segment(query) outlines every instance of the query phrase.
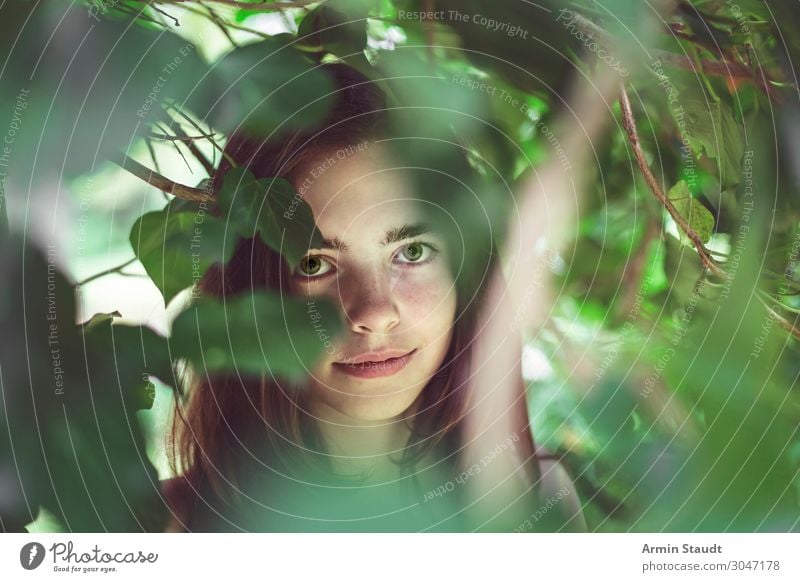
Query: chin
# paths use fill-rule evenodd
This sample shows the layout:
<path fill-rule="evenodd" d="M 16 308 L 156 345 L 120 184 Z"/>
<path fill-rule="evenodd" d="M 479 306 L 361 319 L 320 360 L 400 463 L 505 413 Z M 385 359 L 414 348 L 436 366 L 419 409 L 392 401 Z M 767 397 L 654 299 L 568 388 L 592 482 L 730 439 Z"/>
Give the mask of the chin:
<path fill-rule="evenodd" d="M 327 395 L 336 397 L 332 399 L 328 398 L 324 399 L 327 405 L 346 417 L 358 421 L 384 421 L 393 419 L 403 414 L 414 402 L 422 391 L 422 389 L 414 390 L 409 389 L 395 394 L 382 396 L 354 395 L 346 395 L 334 392 Z"/>

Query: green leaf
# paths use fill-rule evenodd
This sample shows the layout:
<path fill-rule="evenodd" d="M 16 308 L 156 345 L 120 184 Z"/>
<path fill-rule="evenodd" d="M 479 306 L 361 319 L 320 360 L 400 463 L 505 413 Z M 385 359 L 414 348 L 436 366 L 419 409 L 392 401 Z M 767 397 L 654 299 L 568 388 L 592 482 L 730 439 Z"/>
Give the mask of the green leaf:
<path fill-rule="evenodd" d="M 366 12 L 360 14 L 356 11 L 348 10 L 346 5 L 339 1 L 336 7 L 329 2 L 316 8 L 306 15 L 299 27 L 297 35 L 302 45 L 317 48 L 323 48 L 333 54 L 344 57 L 363 51 L 367 47 Z"/>
<path fill-rule="evenodd" d="M 112 152 L 129 148 L 135 136 L 148 133 L 152 123 L 162 115 L 162 105 L 172 98 L 180 104 L 209 70 L 197 53 L 195 45 L 168 30 L 148 28 L 128 15 L 111 18 L 107 12 L 115 7 L 95 2 L 91 7 L 51 0 L 4 3 L 0 20 L 0 41 L 7 59 L 3 67 L 3 81 L 0 85 L 0 102 L 6 125 L 13 117 L 18 128 L 14 137 L 14 171 L 23 179 L 48 180 L 51 171 L 58 177 L 72 177 L 95 168 Z"/>
<path fill-rule="evenodd" d="M 698 285 L 703 275 L 703 270 L 701 262 L 696 252 L 686 246 L 679 243 L 672 237 L 667 236 L 665 240 L 665 251 L 664 270 L 669 286 L 667 292 L 676 305 L 684 305 L 691 299 L 698 289 Z"/>
<path fill-rule="evenodd" d="M 165 340 L 150 330 L 111 325 L 111 319 L 99 317 L 88 328 L 75 326 L 74 297 L 72 286 L 59 271 L 54 255 L 45 256 L 22 241 L 14 239 L 0 249 L 0 266 L 9 284 L 0 298 L 0 365 L 3 395 L 0 405 L 0 474 L 14 476 L 3 487 L 0 515 L 3 527 L 17 530 L 34 519 L 40 506 L 47 508 L 67 531 L 162 531 L 168 514 L 156 487 L 158 474 L 147 458 L 145 442 L 135 416 L 137 409 L 146 404 L 136 386 L 143 382 L 143 364 L 138 355 L 146 351 L 148 368 L 161 370 L 169 355 Z M 147 345 L 144 351 L 135 347 L 141 342 Z"/>
<path fill-rule="evenodd" d="M 256 375 L 264 373 L 280 375 L 293 381 L 303 378 L 324 350 L 335 349 L 334 339 L 343 327 L 337 309 L 328 300 L 320 299 L 305 300 L 262 291 L 223 302 L 207 299 L 202 300 L 181 314 L 174 322 L 171 339 L 171 349 L 176 356 L 186 358 L 199 370 L 210 373 L 233 372 Z"/>
<path fill-rule="evenodd" d="M 320 231 L 316 229 L 312 210 L 310 206 L 298 196 L 296 198 L 294 187 L 286 180 L 276 178 L 260 181 L 269 183 L 266 195 L 268 211 L 262 212 L 259 218 L 259 231 L 265 243 L 281 252 L 292 266 L 296 266 L 310 247 L 319 248 L 322 244 L 322 237 Z"/>
<path fill-rule="evenodd" d="M 150 409 L 154 402 L 155 391 L 149 376 L 156 376 L 162 383 L 180 389 L 180 385 L 176 382 L 167 340 L 149 328 L 123 325 L 112 325 L 113 318 L 102 315 L 93 317 L 83 328 L 83 343 L 94 358 L 92 373 L 95 382 L 102 378 L 102 383 L 109 387 L 117 384 L 124 395 L 127 405 L 134 410 Z"/>
<path fill-rule="evenodd" d="M 315 68 L 315 64 L 284 38 L 271 37 L 256 43 L 236 48 L 215 63 L 209 75 L 199 83 L 186 103 L 199 116 L 224 132 L 245 130 L 253 134 L 268 136 L 277 130 L 290 130 L 313 126 L 321 122 L 329 110 L 335 96 L 333 82 L 324 71 Z"/>
<path fill-rule="evenodd" d="M 217 204 L 222 216 L 228 221 L 233 229 L 242 237 L 249 238 L 254 237 L 258 229 L 258 218 L 265 201 L 264 193 L 266 189 L 261 187 L 252 172 L 243 168 L 236 167 L 229 170 L 224 176 L 222 185 L 217 196 Z"/>
<path fill-rule="evenodd" d="M 235 11 L 234 18 L 234 23 L 240 24 L 249 18 L 253 16 L 264 14 L 263 11 L 244 9 L 240 9 Z"/>
<path fill-rule="evenodd" d="M 697 200 L 692 197 L 686 181 L 681 180 L 669 190 L 668 197 L 676 209 L 687 221 L 692 230 L 697 233 L 700 238 L 703 242 L 708 242 L 714 230 L 715 222 L 714 217 L 710 211 Z M 687 244 L 691 244 L 691 242 L 681 230 L 679 226 L 681 241 Z"/>
<path fill-rule="evenodd" d="M 698 95 L 688 90 L 680 93 L 679 106 L 671 110 L 680 130 L 685 130 L 686 140 L 696 153 L 703 151 L 710 157 L 717 160 L 720 182 L 724 190 L 740 182 L 741 165 L 744 149 L 744 139 L 742 127 L 737 123 L 733 110 L 727 103 L 708 99 L 702 94 Z"/>
<path fill-rule="evenodd" d="M 487 2 L 483 0 L 440 0 L 436 5 L 436 10 L 442 10 L 447 17 L 433 24 L 444 24 L 459 35 L 446 45 L 460 47 L 464 56 L 481 69 L 527 93 L 539 93 L 543 95 L 563 95 L 571 76 L 564 72 L 572 66 L 567 59 L 578 61 L 573 55 L 582 49 L 583 45 L 569 29 L 569 18 L 560 18 L 560 11 L 565 10 L 563 3 L 552 0 L 532 2 Z M 418 19 L 405 19 L 399 22 L 411 41 L 421 45 L 425 44 L 424 22 Z"/>
<path fill-rule="evenodd" d="M 113 322 L 114 319 L 121 317 L 121 314 L 118 310 L 110 313 L 98 313 L 94 315 L 82 325 L 83 330 L 87 331 L 107 323 Z"/>
<path fill-rule="evenodd" d="M 250 171 L 240 168 L 234 168 L 226 174 L 218 198 L 219 208 L 239 235 L 246 238 L 253 237 L 257 232 L 265 243 L 277 252 L 281 253 L 294 268 L 310 247 L 319 248 L 322 244 L 322 234 L 316 229 L 313 213 L 310 207 L 296 192 L 293 186 L 286 180 L 279 178 L 268 178 L 257 180 Z"/>
<path fill-rule="evenodd" d="M 181 291 L 197 283 L 211 265 L 228 260 L 233 253 L 236 233 L 223 222 L 211 216 L 200 206 L 196 212 L 171 212 L 169 207 L 164 210 L 147 213 L 138 219 L 131 230 L 130 241 L 136 255 L 168 303 Z"/>

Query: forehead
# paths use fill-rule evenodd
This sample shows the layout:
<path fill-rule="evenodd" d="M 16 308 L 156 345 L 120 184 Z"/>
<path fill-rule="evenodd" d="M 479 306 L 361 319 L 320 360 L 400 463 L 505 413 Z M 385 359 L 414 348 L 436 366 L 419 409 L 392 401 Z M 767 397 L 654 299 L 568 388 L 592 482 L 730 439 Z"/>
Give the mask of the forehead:
<path fill-rule="evenodd" d="M 329 151 L 305 166 L 297 182 L 299 193 L 312 208 L 318 226 L 325 237 L 354 238 L 376 237 L 383 234 L 390 228 L 423 221 L 422 209 L 401 170 L 394 168 L 379 145 L 372 144 Z"/>

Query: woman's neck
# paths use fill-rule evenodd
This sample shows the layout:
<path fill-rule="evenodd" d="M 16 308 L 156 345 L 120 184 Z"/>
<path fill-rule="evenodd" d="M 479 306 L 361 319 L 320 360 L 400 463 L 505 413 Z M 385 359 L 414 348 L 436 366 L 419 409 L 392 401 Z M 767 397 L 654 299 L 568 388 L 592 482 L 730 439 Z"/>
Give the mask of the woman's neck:
<path fill-rule="evenodd" d="M 400 474 L 400 468 L 396 462 L 401 458 L 410 436 L 411 431 L 408 419 L 411 409 L 392 419 L 376 421 L 365 421 L 346 416 L 321 401 L 314 400 L 308 404 L 308 410 L 316 425 L 325 453 L 330 455 L 329 459 L 336 475 L 362 476 L 371 481 L 396 480 Z"/>

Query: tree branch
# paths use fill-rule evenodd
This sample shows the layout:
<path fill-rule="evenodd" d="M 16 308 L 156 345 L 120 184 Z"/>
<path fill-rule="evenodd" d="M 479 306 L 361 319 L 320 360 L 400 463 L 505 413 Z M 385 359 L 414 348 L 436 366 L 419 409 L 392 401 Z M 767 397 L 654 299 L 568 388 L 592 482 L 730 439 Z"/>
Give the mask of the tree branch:
<path fill-rule="evenodd" d="M 182 199 L 193 202 L 212 202 L 215 198 L 206 191 L 202 189 L 189 187 L 175 182 L 153 171 L 121 152 L 109 157 L 111 161 L 130 173 L 162 191 Z"/>
<path fill-rule="evenodd" d="M 200 150 L 194 142 L 194 140 L 208 139 L 213 142 L 213 134 L 207 135 L 201 132 L 201 136 L 195 137 L 188 136 L 179 123 L 170 118 L 165 111 L 165 115 L 169 121 L 169 129 L 175 133 L 175 137 L 167 135 L 159 136 L 154 135 L 153 137 L 167 141 L 177 141 L 184 142 L 184 144 L 197 161 L 202 165 L 208 176 L 213 176 L 215 170 L 213 165 L 208 159 Z"/>
<path fill-rule="evenodd" d="M 261 2 L 248 2 L 233 0 L 206 0 L 206 1 L 242 9 L 257 11 L 275 11 L 287 8 L 305 7 L 311 4 L 317 3 L 321 0 L 295 0 L 291 1 Z M 195 2 L 195 0 L 157 0 L 152 3 L 165 4 L 180 4 L 190 2 Z"/>
<path fill-rule="evenodd" d="M 773 316 L 779 325 L 800 340 L 800 330 L 791 322 L 778 313 L 777 311 L 770 306 L 759 296 L 758 299 L 769 313 Z"/>
<path fill-rule="evenodd" d="M 693 243 L 701 259 L 703 265 L 724 278 L 730 278 L 729 274 L 722 269 L 715 263 L 702 242 L 684 218 L 677 211 L 661 189 L 646 162 L 639 140 L 629 98 L 623 84 L 620 93 L 620 101 L 623 117 L 623 124 L 627 133 L 640 169 L 648 185 L 656 197 L 664 206 L 681 229 Z M 765 308 L 775 319 L 780 326 L 800 340 L 800 330 L 790 321 L 786 319 L 759 297 L 762 304 Z"/>
<path fill-rule="evenodd" d="M 108 275 L 117 273 L 118 274 L 125 275 L 120 271 L 124 268 L 136 262 L 138 259 L 137 257 L 133 257 L 133 258 L 118 266 L 95 274 L 83 280 L 76 283 L 76 287 L 83 286 L 95 280 Z"/>
<path fill-rule="evenodd" d="M 677 210 L 661 188 L 648 165 L 642 150 L 633 115 L 629 98 L 623 83 L 620 87 L 620 102 L 622 113 L 622 122 L 633 150 L 637 163 L 648 186 L 654 195 L 665 208 L 679 227 L 693 243 L 704 266 L 717 274 L 728 277 L 727 275 L 715 262 L 699 237 L 686 220 Z"/>
<path fill-rule="evenodd" d="M 166 113 L 171 109 L 176 112 L 179 116 L 185 120 L 203 135 L 208 136 L 206 137 L 213 147 L 219 151 L 222 156 L 230 163 L 232 167 L 237 167 L 237 165 L 227 152 L 213 138 L 214 133 L 208 134 L 199 126 L 199 124 L 188 115 L 179 107 L 173 103 L 167 103 L 165 110 Z M 209 175 L 213 175 L 213 172 L 209 172 Z"/>

